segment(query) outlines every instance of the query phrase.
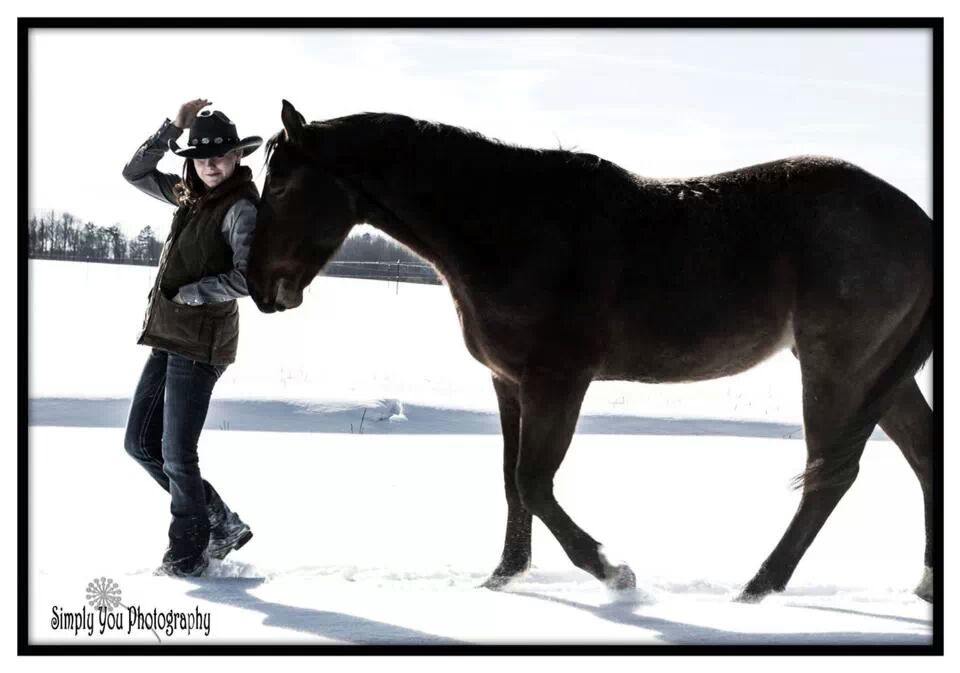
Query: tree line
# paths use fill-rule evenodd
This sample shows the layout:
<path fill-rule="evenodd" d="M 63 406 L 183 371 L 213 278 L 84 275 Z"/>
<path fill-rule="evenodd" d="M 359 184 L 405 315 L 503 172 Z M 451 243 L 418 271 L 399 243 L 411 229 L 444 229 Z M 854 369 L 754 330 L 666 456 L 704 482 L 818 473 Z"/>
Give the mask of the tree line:
<path fill-rule="evenodd" d="M 366 232 L 359 235 L 351 235 L 343 243 L 335 255 L 331 258 L 331 262 L 371 262 L 413 264 L 427 264 L 424 260 L 408 249 L 390 238 L 376 234 Z"/>
<path fill-rule="evenodd" d="M 29 256 L 136 264 L 157 264 L 163 245 L 150 226 L 144 226 L 134 238 L 128 238 L 117 225 L 105 227 L 82 221 L 68 212 L 32 216 L 29 221 Z M 367 232 L 362 234 L 348 236 L 330 263 L 374 262 L 409 265 L 425 265 L 424 260 L 391 238 Z M 433 268 L 423 270 L 425 275 L 435 279 Z"/>
<path fill-rule="evenodd" d="M 145 226 L 134 238 L 128 238 L 116 224 L 110 227 L 99 226 L 91 222 L 84 222 L 68 212 L 58 214 L 51 212 L 43 215 L 31 217 L 28 224 L 29 242 L 29 257 L 56 257 L 132 263 L 158 262 L 163 243 L 156 238 L 151 226 Z"/>

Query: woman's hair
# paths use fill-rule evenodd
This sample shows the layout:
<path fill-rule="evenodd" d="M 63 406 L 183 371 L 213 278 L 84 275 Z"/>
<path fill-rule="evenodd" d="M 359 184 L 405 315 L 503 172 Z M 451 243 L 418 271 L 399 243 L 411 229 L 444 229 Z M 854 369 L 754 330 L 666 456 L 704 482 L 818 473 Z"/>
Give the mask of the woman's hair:
<path fill-rule="evenodd" d="M 200 178 L 195 169 L 192 159 L 188 158 L 184 162 L 181 181 L 176 184 L 174 189 L 179 205 L 191 205 L 209 189 Z"/>
<path fill-rule="evenodd" d="M 184 163 L 181 180 L 174 187 L 174 193 L 180 206 L 189 206 L 206 193 L 209 189 L 196 172 L 193 159 L 187 158 Z M 242 156 L 239 150 L 232 150 L 227 154 L 237 152 L 238 160 L 235 170 L 239 170 L 241 167 L 239 161 Z"/>

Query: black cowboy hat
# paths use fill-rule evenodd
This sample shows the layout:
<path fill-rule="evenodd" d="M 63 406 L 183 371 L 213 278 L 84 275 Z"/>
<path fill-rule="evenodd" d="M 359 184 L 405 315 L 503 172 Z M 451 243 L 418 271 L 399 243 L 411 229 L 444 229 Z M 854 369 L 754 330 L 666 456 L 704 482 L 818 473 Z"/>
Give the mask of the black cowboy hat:
<path fill-rule="evenodd" d="M 240 140 L 234 123 L 220 110 L 203 110 L 197 116 L 190 128 L 188 147 L 182 148 L 171 138 L 168 143 L 170 150 L 180 157 L 201 159 L 221 156 L 233 150 L 242 149 L 244 157 L 255 151 L 263 141 L 260 136 L 250 136 Z"/>

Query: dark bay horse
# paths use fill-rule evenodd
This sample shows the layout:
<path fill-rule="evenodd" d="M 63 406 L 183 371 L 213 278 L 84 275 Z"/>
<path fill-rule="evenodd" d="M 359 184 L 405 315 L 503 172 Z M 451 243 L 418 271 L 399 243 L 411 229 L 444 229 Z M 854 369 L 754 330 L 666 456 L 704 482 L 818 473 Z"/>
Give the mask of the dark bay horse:
<path fill-rule="evenodd" d="M 932 600 L 932 413 L 912 376 L 932 352 L 931 298 L 934 290 L 932 221 L 912 200 L 886 182 L 844 161 L 821 157 L 795 157 L 699 178 L 668 180 L 643 178 L 597 156 L 561 150 L 534 150 L 502 144 L 466 130 L 392 114 L 359 114 L 310 124 L 284 100 L 281 131 L 268 143 L 267 174 L 248 271 L 250 295 L 264 313 L 298 307 L 304 290 L 358 222 L 371 223 L 431 262 L 445 279 L 455 302 L 468 351 L 491 370 L 502 422 L 507 520 L 502 560 L 484 585 L 495 589 L 529 568 L 532 515 L 541 518 L 574 564 L 616 589 L 635 586 L 630 567 L 610 563 L 596 540 L 578 526 L 554 497 L 553 479 L 568 449 L 586 389 L 592 380 L 697 381 L 739 373 L 786 347 L 798 357 L 802 374 L 804 430 L 808 454 L 799 507 L 782 538 L 739 597 L 750 602 L 784 588 L 802 556 L 856 476 L 864 444 L 878 422 L 899 447 L 920 481 L 925 507 L 925 573 L 916 593 Z"/>

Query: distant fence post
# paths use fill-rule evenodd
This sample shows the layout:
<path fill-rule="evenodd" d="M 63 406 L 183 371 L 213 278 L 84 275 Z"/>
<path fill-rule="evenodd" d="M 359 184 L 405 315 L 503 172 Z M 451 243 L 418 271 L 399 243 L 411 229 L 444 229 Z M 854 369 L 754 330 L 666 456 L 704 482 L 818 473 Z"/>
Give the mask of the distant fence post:
<path fill-rule="evenodd" d="M 399 293 L 400 278 L 401 264 L 398 258 L 397 263 L 396 289 L 395 296 Z"/>

